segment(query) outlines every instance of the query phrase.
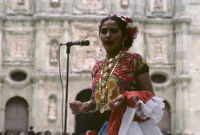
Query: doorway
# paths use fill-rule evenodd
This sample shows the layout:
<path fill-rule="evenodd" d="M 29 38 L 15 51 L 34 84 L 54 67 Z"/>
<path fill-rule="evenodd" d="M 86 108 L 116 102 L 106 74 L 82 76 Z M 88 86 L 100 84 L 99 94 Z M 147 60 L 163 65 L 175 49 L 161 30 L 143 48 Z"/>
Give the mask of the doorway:
<path fill-rule="evenodd" d="M 6 104 L 5 115 L 5 131 L 8 130 L 15 134 L 20 131 L 27 133 L 28 127 L 28 106 L 27 101 L 20 97 L 14 97 L 10 99 L 9 99 Z"/>

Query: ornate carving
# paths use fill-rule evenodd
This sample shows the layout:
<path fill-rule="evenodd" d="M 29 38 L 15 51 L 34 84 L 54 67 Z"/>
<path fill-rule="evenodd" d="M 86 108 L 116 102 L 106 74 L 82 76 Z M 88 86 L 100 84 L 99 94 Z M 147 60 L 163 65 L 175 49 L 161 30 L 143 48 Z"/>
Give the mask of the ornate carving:
<path fill-rule="evenodd" d="M 9 40 L 10 50 L 10 56 L 13 57 L 26 57 L 28 56 L 29 46 L 28 48 L 29 42 L 29 37 L 25 35 L 14 35 L 16 36 L 11 36 L 11 39 Z"/>
<path fill-rule="evenodd" d="M 76 34 L 76 39 L 78 36 L 78 39 L 89 39 L 90 41 L 90 46 L 86 47 L 76 47 L 76 59 L 73 64 L 74 67 L 72 69 L 75 71 L 84 71 L 82 70 L 90 71 L 94 65 L 96 61 L 102 59 L 103 55 L 103 52 L 101 51 L 102 47 L 100 44 L 100 42 L 97 31 L 96 29 L 92 30 L 86 30 L 89 28 L 84 28 L 87 27 L 93 28 L 97 26 L 88 26 L 90 25 L 79 28 L 81 27 L 78 27 L 75 32 Z"/>
<path fill-rule="evenodd" d="M 46 32 L 51 39 L 54 37 L 59 37 L 63 34 L 63 30 L 64 29 L 60 28 L 61 27 L 63 26 L 58 27 L 54 28 L 51 27 L 46 30 Z"/>
<path fill-rule="evenodd" d="M 29 3 L 30 5 L 30 1 L 28 0 L 8 0 L 7 5 L 8 5 L 7 8 L 8 12 L 24 12 L 25 10 L 25 12 L 29 10 L 30 6 Z"/>
<path fill-rule="evenodd" d="M 151 7 L 150 5 L 150 11 L 153 13 L 166 12 L 167 10 L 167 0 L 151 0 L 151 5 L 150 3 Z"/>
<path fill-rule="evenodd" d="M 150 47 L 150 48 L 149 52 L 150 51 L 149 55 L 150 59 L 158 61 L 161 60 L 167 61 L 167 51 L 168 39 L 165 35 L 165 37 L 158 36 L 160 37 L 156 36 L 150 36 L 149 39 L 148 43 Z"/>
<path fill-rule="evenodd" d="M 58 7 L 60 4 L 60 0 L 51 0 L 51 6 L 54 7 Z"/>
<path fill-rule="evenodd" d="M 18 0 L 17 3 L 19 5 L 25 5 L 25 0 Z"/>
<path fill-rule="evenodd" d="M 123 8 L 127 8 L 129 4 L 129 0 L 121 0 L 121 5 Z"/>
<path fill-rule="evenodd" d="M 79 9 L 101 9 L 103 7 L 103 3 L 102 0 L 78 0 L 77 5 Z"/>
<path fill-rule="evenodd" d="M 49 101 L 48 110 L 48 119 L 51 120 L 56 120 L 57 106 L 55 98 L 51 97 Z"/>
<path fill-rule="evenodd" d="M 50 63 L 54 65 L 57 65 L 58 59 L 58 53 L 59 47 L 59 43 L 56 39 L 52 39 L 54 40 L 51 40 L 50 47 Z"/>

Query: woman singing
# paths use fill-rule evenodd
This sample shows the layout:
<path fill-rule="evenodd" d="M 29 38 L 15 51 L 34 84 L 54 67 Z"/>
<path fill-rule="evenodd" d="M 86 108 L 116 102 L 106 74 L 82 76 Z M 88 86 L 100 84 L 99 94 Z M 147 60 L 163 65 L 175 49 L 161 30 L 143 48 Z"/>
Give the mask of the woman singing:
<path fill-rule="evenodd" d="M 161 120 L 164 106 L 163 99 L 154 96 L 154 92 L 152 86 L 149 74 L 149 68 L 147 64 L 143 58 L 139 54 L 133 53 L 129 53 L 128 50 L 132 45 L 133 42 L 136 37 L 138 30 L 136 27 L 129 26 L 129 23 L 132 23 L 132 19 L 121 16 L 115 15 L 109 15 L 101 20 L 99 27 L 99 35 L 103 46 L 106 52 L 106 58 L 98 62 L 94 65 L 92 73 L 93 77 L 92 86 L 92 99 L 88 102 L 83 102 L 75 101 L 70 104 L 71 109 L 73 114 L 78 114 L 83 112 L 94 111 L 100 111 L 102 119 L 100 118 L 102 123 L 102 127 L 98 134 L 101 135 L 160 135 L 162 134 L 160 130 L 156 124 Z"/>

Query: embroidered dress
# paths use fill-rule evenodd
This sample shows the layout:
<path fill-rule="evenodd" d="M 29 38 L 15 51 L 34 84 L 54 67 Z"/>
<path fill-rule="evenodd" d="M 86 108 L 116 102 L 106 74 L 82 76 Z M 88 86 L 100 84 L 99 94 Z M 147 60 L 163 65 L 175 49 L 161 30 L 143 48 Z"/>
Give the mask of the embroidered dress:
<path fill-rule="evenodd" d="M 164 108 L 163 99 L 154 96 L 148 91 L 137 91 L 141 89 L 136 81 L 136 77 L 141 74 L 149 71 L 148 67 L 141 55 L 135 53 L 131 54 L 127 52 L 122 56 L 116 66 L 113 72 L 109 76 L 106 81 L 107 91 L 106 96 L 108 105 L 109 101 L 115 99 L 119 94 L 123 94 L 126 98 L 126 104 L 117 109 L 112 110 L 107 130 L 106 129 L 107 135 L 148 135 L 161 135 L 160 129 L 155 125 L 161 118 L 163 113 L 162 108 Z M 100 61 L 95 64 L 92 73 L 93 77 L 92 86 L 92 96 L 97 105 L 96 111 L 101 110 L 102 106 L 98 106 L 99 103 L 100 105 L 102 93 L 100 88 L 102 85 L 100 80 L 102 75 L 101 73 L 104 67 L 104 61 Z M 107 109 L 103 109 L 102 113 L 105 111 L 109 111 L 107 107 Z M 160 110 L 156 112 L 155 113 L 155 109 Z M 151 133 L 149 129 L 153 128 Z"/>

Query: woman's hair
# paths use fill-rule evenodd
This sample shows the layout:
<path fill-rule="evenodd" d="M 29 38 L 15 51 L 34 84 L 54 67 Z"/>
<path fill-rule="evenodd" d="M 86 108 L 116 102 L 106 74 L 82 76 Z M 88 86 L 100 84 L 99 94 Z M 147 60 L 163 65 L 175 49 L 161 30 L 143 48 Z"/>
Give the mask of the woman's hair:
<path fill-rule="evenodd" d="M 127 35 L 127 39 L 124 43 L 124 50 L 128 50 L 132 45 L 133 41 L 136 37 L 138 31 L 137 27 L 131 27 L 127 24 L 134 21 L 131 21 L 133 20 L 127 17 L 126 18 L 122 16 L 114 15 L 108 15 L 108 16 L 102 19 L 99 26 L 99 34 L 100 34 L 103 23 L 108 20 L 112 20 L 115 21 L 121 30 L 122 31 L 122 35 L 125 35 L 123 36 Z"/>

